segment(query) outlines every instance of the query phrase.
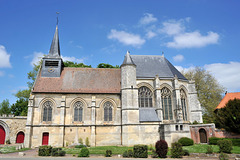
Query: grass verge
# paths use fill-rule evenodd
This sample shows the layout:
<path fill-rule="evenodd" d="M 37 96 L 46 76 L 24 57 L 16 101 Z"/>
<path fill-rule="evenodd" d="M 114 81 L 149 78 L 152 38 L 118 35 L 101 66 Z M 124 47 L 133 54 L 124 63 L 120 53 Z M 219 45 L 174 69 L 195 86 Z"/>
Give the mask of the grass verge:
<path fill-rule="evenodd" d="M 16 146 L 8 146 L 0 148 L 0 153 L 5 154 L 9 153 L 20 152 L 25 151 L 31 149 L 29 148 L 23 148 L 19 150 L 16 150 Z"/>

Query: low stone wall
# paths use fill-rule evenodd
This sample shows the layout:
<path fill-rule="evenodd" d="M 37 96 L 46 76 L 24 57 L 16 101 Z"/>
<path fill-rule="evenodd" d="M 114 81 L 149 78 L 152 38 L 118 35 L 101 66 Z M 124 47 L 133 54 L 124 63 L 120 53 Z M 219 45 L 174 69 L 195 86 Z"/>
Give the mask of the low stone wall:
<path fill-rule="evenodd" d="M 16 139 L 17 135 L 19 132 L 23 132 L 25 135 L 25 129 L 27 118 L 28 117 L 22 116 L 18 116 L 14 117 L 13 115 L 8 115 L 10 116 L 2 115 L 4 116 L 0 116 L 0 125 L 4 128 L 5 132 L 5 144 L 7 140 L 10 140 L 11 145 L 16 143 Z"/>
<path fill-rule="evenodd" d="M 240 134 L 233 133 L 225 131 L 226 130 L 215 129 L 215 137 L 220 138 L 240 138 Z"/>

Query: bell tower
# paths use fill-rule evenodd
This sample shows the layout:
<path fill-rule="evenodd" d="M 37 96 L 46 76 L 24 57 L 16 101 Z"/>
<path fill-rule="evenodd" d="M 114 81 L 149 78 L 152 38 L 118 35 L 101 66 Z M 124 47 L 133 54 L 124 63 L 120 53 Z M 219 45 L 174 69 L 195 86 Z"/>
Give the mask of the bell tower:
<path fill-rule="evenodd" d="M 49 54 L 43 58 L 42 67 L 41 76 L 44 77 L 59 77 L 61 76 L 61 72 L 63 67 L 63 63 L 62 59 L 60 55 L 60 48 L 59 41 L 58 30 L 58 26 L 57 24 L 55 32 L 50 49 Z"/>

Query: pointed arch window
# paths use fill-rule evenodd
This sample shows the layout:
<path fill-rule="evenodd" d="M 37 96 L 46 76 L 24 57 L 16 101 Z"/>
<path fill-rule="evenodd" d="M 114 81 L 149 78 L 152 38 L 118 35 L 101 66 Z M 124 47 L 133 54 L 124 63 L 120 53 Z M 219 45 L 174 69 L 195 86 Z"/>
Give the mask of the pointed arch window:
<path fill-rule="evenodd" d="M 52 111 L 53 103 L 50 101 L 46 101 L 45 103 L 44 101 L 43 108 L 43 121 L 52 121 Z"/>
<path fill-rule="evenodd" d="M 162 105 L 163 113 L 163 120 L 171 120 L 173 119 L 172 104 L 172 94 L 170 90 L 168 88 L 164 87 L 163 89 L 162 87 L 161 94 Z"/>
<path fill-rule="evenodd" d="M 139 88 L 138 91 L 138 95 L 139 107 L 151 107 L 153 106 L 152 101 L 152 92 L 148 87 L 144 86 L 143 86 Z"/>
<path fill-rule="evenodd" d="M 108 101 L 104 103 L 104 121 L 112 121 L 112 112 L 113 106 L 111 102 Z"/>
<path fill-rule="evenodd" d="M 74 121 L 81 121 L 79 122 L 83 121 L 83 106 L 84 106 L 82 102 L 80 101 L 79 101 L 75 103 L 74 106 Z"/>
<path fill-rule="evenodd" d="M 187 98 L 186 95 L 185 91 L 182 89 L 181 88 L 180 93 L 181 100 L 182 112 L 183 120 L 186 121 L 187 121 L 187 111 L 186 98 Z"/>

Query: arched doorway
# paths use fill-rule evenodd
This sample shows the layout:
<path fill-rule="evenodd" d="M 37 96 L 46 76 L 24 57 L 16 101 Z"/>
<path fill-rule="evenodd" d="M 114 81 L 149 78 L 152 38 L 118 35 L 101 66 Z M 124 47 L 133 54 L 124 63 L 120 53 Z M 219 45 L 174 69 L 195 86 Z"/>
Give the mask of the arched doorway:
<path fill-rule="evenodd" d="M 0 144 L 4 144 L 5 142 L 5 137 L 6 135 L 5 130 L 0 124 Z"/>
<path fill-rule="evenodd" d="M 204 130 L 203 128 L 199 130 L 200 142 L 201 143 L 207 143 L 207 135 L 205 129 Z"/>
<path fill-rule="evenodd" d="M 24 132 L 20 131 L 22 132 L 18 132 L 16 139 L 16 143 L 24 143 Z"/>
<path fill-rule="evenodd" d="M 49 133 L 48 132 L 44 132 L 43 134 L 42 141 L 42 145 L 48 145 L 49 139 Z"/>

